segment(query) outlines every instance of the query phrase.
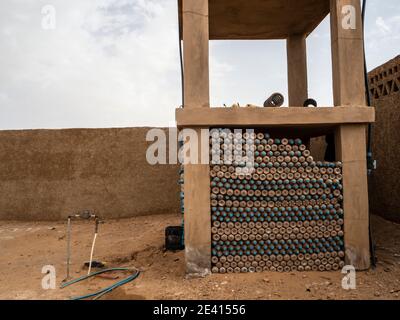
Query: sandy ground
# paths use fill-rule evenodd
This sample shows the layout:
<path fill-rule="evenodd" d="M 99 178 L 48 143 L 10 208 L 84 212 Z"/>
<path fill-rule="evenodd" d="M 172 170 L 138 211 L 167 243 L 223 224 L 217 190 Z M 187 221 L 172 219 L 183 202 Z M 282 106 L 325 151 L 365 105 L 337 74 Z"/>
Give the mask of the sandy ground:
<path fill-rule="evenodd" d="M 180 218 L 175 215 L 159 215 L 115 221 L 106 221 L 100 228 L 100 232 L 95 252 L 95 259 L 106 262 L 109 267 L 121 266 L 136 267 L 142 271 L 138 279 L 106 295 L 104 299 L 340 299 L 399 299 L 400 291 L 400 226 L 374 216 L 372 223 L 377 247 L 378 265 L 376 269 L 357 273 L 357 289 L 348 291 L 341 288 L 341 281 L 343 276 L 340 272 L 308 273 L 271 273 L 228 275 L 213 275 L 200 279 L 185 279 L 184 252 L 165 252 L 163 248 L 165 226 L 180 224 Z M 113 283 L 117 280 L 94 278 L 65 289 L 43 290 L 41 284 L 44 274 L 41 273 L 43 265 L 53 265 L 56 269 L 57 285 L 65 278 L 66 234 L 66 223 L 0 222 L 0 299 L 68 299 L 73 296 L 90 293 Z M 72 264 L 71 273 L 74 278 L 85 274 L 83 264 L 89 257 L 93 228 L 93 224 L 86 222 L 75 222 L 73 226 L 72 245 Z"/>

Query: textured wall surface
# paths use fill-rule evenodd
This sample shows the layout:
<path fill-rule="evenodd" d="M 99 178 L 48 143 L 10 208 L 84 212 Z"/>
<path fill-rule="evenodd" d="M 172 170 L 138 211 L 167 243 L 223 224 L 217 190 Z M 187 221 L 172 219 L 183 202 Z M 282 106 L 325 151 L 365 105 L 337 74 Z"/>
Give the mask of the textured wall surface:
<path fill-rule="evenodd" d="M 325 153 L 327 145 L 325 140 L 325 136 L 321 136 L 323 137 L 313 138 L 311 139 L 310 144 L 310 150 L 312 155 L 316 161 L 324 161 Z"/>
<path fill-rule="evenodd" d="M 400 133 L 400 55 L 398 57 L 375 69 L 369 73 L 370 89 L 373 100 L 373 104 L 376 108 L 377 120 L 374 126 L 373 135 L 373 146 L 374 158 L 378 161 L 378 165 L 377 169 L 370 178 L 370 204 L 372 213 L 381 215 L 385 218 L 393 221 L 400 222 Z"/>
<path fill-rule="evenodd" d="M 369 74 L 369 78 L 370 92 L 373 106 L 376 108 L 376 122 L 373 127 L 373 133 L 372 142 L 374 157 L 377 161 L 378 167 L 369 178 L 369 187 L 370 209 L 373 214 L 377 214 L 387 219 L 400 223 L 400 112 L 400 55 L 385 64 L 373 70 Z M 314 157 L 321 160 L 323 158 L 326 147 L 324 136 L 320 138 L 312 139 L 311 144 L 311 150 Z"/>
<path fill-rule="evenodd" d="M 76 211 L 88 209 L 94 210 L 105 218 L 117 218 L 148 214 L 179 213 L 178 165 L 149 165 L 146 160 L 146 151 L 149 144 L 145 141 L 147 128 L 128 128 L 126 129 L 90 129 L 0 131 L 0 220 L 54 220 L 63 218 Z"/>

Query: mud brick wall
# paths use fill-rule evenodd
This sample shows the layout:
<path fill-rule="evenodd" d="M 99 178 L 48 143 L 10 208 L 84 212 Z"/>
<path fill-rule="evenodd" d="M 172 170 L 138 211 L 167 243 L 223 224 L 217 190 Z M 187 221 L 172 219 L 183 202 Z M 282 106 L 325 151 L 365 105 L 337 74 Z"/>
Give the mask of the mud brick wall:
<path fill-rule="evenodd" d="M 373 147 L 374 157 L 377 161 L 377 169 L 370 178 L 369 184 L 370 192 L 370 207 L 372 213 L 377 214 L 385 218 L 400 223 L 400 146 L 400 55 L 394 59 L 379 67 L 369 72 L 370 92 L 373 104 L 376 108 L 377 120 L 374 126 L 372 143 Z"/>
<path fill-rule="evenodd" d="M 121 218 L 141 215 L 179 212 L 178 165 L 149 165 L 146 160 L 146 151 L 149 144 L 146 140 L 147 128 L 122 128 L 120 129 L 91 129 L 45 130 L 0 131 L 0 220 L 56 220 L 64 218 L 76 211 L 88 209 L 94 210 L 104 218 Z"/>
<path fill-rule="evenodd" d="M 370 93 L 373 105 L 376 109 L 376 122 L 373 127 L 372 143 L 374 160 L 377 159 L 377 169 L 369 178 L 369 187 L 370 209 L 373 214 L 379 215 L 389 220 L 400 223 L 400 133 L 400 56 L 397 57 L 369 72 L 369 81 Z M 325 137 L 311 139 L 311 149 L 312 153 L 318 160 L 322 160 L 326 148 Z"/>

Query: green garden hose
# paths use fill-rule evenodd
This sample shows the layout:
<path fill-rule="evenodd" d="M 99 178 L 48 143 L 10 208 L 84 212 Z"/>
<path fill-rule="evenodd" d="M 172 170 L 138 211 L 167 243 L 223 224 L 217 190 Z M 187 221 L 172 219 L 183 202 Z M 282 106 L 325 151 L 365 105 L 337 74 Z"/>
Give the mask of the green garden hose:
<path fill-rule="evenodd" d="M 139 275 L 141 271 L 135 270 L 130 269 L 132 268 L 110 268 L 95 272 L 89 275 L 86 275 L 65 283 L 60 286 L 61 289 L 71 285 L 87 279 L 107 272 L 116 271 L 135 271 L 130 276 L 110 286 L 93 293 L 81 296 L 71 298 L 71 300 L 82 300 L 94 297 L 93 300 L 97 300 L 105 294 L 115 289 L 136 279 Z"/>

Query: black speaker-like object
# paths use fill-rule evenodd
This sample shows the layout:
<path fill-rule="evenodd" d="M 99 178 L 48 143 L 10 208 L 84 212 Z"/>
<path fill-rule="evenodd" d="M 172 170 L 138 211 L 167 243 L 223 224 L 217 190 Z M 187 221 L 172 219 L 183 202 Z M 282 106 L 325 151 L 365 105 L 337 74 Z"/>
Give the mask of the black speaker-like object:
<path fill-rule="evenodd" d="M 172 251 L 176 251 L 183 250 L 184 248 L 184 240 L 183 242 L 184 236 L 184 230 L 182 226 L 170 226 L 165 229 L 165 246 L 166 250 Z"/>

